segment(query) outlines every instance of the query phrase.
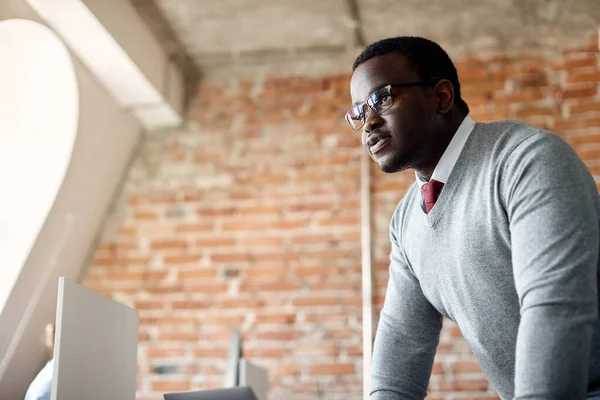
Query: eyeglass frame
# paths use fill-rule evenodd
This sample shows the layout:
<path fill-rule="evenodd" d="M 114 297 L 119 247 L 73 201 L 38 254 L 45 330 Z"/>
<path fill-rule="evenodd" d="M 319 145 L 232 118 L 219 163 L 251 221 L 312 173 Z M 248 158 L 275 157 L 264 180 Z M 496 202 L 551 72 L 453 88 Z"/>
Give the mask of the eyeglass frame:
<path fill-rule="evenodd" d="M 391 96 L 392 94 L 391 88 L 396 87 L 403 87 L 426 86 L 432 86 L 440 80 L 438 79 L 429 79 L 431 80 L 424 81 L 410 82 L 395 84 L 390 84 L 384 85 L 378 88 L 368 95 L 366 100 L 364 102 L 353 105 L 350 110 L 347 111 L 345 115 L 345 120 L 354 132 L 362 128 L 366 122 L 366 112 L 364 112 L 364 107 L 365 105 L 375 113 L 381 115 L 375 110 L 374 105 L 372 107 L 368 102 L 373 95 L 382 89 L 388 88 Z M 363 111 L 362 124 L 355 129 L 352 124 L 349 120 L 349 113 L 356 107 L 361 107 Z M 386 111 L 394 105 L 393 99 L 394 97 L 393 95 L 392 98 L 392 104 L 387 108 L 380 112 Z"/>

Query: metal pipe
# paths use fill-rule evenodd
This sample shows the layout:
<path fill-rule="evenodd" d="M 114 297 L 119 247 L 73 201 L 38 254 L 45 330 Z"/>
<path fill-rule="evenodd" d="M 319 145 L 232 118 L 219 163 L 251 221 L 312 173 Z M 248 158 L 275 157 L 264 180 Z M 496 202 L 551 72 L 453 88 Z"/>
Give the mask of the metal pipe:
<path fill-rule="evenodd" d="M 372 268 L 371 245 L 370 178 L 370 159 L 366 152 L 362 150 L 361 161 L 361 238 L 362 260 L 362 321 L 363 353 L 363 399 L 367 400 L 370 392 L 371 374 L 370 376 L 372 352 L 373 323 L 372 306 Z"/>

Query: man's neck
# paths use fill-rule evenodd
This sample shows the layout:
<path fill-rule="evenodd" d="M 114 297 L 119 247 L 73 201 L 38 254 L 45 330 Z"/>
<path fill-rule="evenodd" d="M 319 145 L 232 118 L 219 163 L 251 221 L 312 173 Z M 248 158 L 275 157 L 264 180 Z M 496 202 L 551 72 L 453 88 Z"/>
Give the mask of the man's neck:
<path fill-rule="evenodd" d="M 448 121 L 443 132 L 440 136 L 440 142 L 436 149 L 432 152 L 432 156 L 425 166 L 417 168 L 415 170 L 419 178 L 425 181 L 429 181 L 430 180 L 439 161 L 467 114 L 466 113 L 455 108 L 448 116 Z"/>

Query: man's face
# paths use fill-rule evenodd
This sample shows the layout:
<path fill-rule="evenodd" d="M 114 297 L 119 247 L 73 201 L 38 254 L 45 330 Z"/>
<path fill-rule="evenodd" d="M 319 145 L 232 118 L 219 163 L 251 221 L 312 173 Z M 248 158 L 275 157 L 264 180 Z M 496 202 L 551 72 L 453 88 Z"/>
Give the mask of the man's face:
<path fill-rule="evenodd" d="M 430 161 L 436 146 L 436 133 L 441 122 L 437 110 L 437 102 L 430 86 L 412 86 L 408 87 L 391 87 L 393 106 L 379 114 L 367 107 L 365 123 L 362 128 L 362 142 L 369 155 L 383 172 L 390 173 L 410 168 L 423 168 Z M 374 92 L 385 85 L 418 82 L 423 80 L 399 53 L 392 53 L 375 57 L 358 66 L 351 79 L 351 95 L 353 104 L 362 103 Z"/>

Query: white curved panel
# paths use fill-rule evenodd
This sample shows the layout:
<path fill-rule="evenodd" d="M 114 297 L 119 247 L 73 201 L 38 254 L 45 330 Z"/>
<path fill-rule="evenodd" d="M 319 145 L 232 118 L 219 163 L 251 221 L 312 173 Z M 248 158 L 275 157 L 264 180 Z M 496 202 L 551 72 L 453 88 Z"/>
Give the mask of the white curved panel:
<path fill-rule="evenodd" d="M 77 131 L 78 117 L 78 90 L 76 77 L 69 52 L 61 41 L 50 29 L 33 21 L 13 19 L 0 22 L 0 76 L 0 211 L 0 306 L 1 310 L 42 227 L 59 191 L 69 164 Z"/>

